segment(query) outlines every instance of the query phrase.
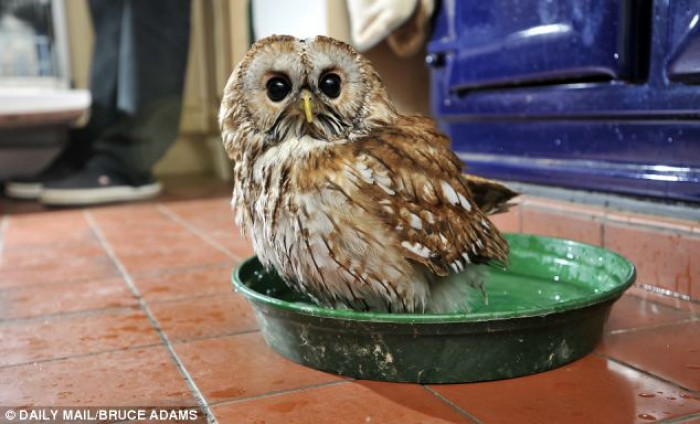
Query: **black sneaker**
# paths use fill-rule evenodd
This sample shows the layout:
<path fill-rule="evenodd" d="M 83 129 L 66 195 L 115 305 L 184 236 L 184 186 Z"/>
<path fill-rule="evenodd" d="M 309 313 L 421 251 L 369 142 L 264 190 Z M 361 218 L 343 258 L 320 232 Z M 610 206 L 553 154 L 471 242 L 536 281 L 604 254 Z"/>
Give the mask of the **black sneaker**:
<path fill-rule="evenodd" d="M 39 174 L 31 177 L 14 178 L 7 182 L 5 186 L 5 195 L 10 198 L 27 200 L 34 199 L 38 199 L 42 193 L 44 185 L 48 182 L 64 178 L 74 173 L 78 170 L 78 166 L 71 162 L 59 159 L 55 161 L 46 169 Z"/>
<path fill-rule="evenodd" d="M 108 171 L 89 165 L 84 169 L 65 178 L 45 183 L 40 198 L 41 203 L 48 206 L 67 206 L 94 205 L 107 203 L 135 201 L 148 199 L 157 196 L 162 190 L 161 184 L 149 175 L 137 182 L 133 182 L 116 172 Z"/>

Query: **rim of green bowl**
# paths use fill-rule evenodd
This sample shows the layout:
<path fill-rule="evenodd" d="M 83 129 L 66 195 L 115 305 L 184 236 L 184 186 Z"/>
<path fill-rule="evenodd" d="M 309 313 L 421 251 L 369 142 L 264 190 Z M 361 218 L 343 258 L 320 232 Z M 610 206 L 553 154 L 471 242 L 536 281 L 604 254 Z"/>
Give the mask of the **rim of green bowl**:
<path fill-rule="evenodd" d="M 506 233 L 507 239 L 532 238 L 558 243 L 565 243 L 570 246 L 577 246 L 596 251 L 601 255 L 617 257 L 628 267 L 626 275 L 620 283 L 608 289 L 583 298 L 578 298 L 555 304 L 524 310 L 447 314 L 387 313 L 364 312 L 348 310 L 341 310 L 294 302 L 289 302 L 265 295 L 252 289 L 243 283 L 241 279 L 241 271 L 250 266 L 252 262 L 257 261 L 257 256 L 251 256 L 235 267 L 232 273 L 232 280 L 234 288 L 248 298 L 275 308 L 303 315 L 355 321 L 407 324 L 458 322 L 475 322 L 492 321 L 542 316 L 571 311 L 600 303 L 619 296 L 634 283 L 636 275 L 635 266 L 628 260 L 619 254 L 608 249 L 601 247 L 565 239 L 518 233 Z"/>

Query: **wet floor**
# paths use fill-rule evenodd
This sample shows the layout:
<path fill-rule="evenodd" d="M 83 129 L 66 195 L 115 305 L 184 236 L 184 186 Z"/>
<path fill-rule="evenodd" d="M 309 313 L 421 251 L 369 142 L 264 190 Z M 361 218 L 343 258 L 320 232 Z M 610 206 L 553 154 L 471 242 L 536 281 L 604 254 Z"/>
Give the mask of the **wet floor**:
<path fill-rule="evenodd" d="M 6 202 L 0 231 L 0 406 L 47 406 L 198 405 L 222 422 L 271 423 L 345 422 L 370 423 L 540 423 L 544 422 L 595 423 L 700 422 L 700 303 L 673 296 L 633 286 L 613 308 L 603 341 L 592 354 L 559 369 L 516 379 L 484 383 L 429 386 L 353 381 L 293 364 L 267 348 L 258 330 L 254 315 L 244 299 L 230 290 L 230 269 L 252 252 L 233 227 L 227 189 L 212 188 L 205 199 L 177 187 L 157 202 L 79 210 L 42 210 L 31 205 Z M 646 262 L 641 265 L 642 282 L 673 288 L 697 290 L 694 270 L 683 280 L 684 258 L 674 258 L 653 268 Z M 624 253 L 640 261 L 652 253 L 620 238 L 609 241 Z M 504 216 L 496 220 L 504 229 L 522 230 L 519 217 Z M 692 254 L 694 238 L 676 249 L 676 256 Z M 547 217 L 548 226 L 525 230 L 551 234 L 557 221 Z M 557 295 L 547 287 L 540 287 L 545 297 Z M 490 302 L 498 303 L 498 292 L 490 292 Z M 642 243 L 650 230 L 644 229 L 638 239 Z M 674 240 L 657 238 L 659 243 L 682 243 Z M 587 221 L 596 228 L 602 223 L 591 218 Z M 666 275 L 678 268 L 677 280 Z M 562 236 L 571 228 L 562 224 Z M 603 236 L 616 236 L 615 228 Z"/>

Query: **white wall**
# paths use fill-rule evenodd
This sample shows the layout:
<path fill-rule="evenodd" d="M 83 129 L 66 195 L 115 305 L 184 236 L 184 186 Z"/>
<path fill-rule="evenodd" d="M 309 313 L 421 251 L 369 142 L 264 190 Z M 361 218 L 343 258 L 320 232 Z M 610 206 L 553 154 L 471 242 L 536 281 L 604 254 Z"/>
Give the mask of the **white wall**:
<path fill-rule="evenodd" d="M 254 33 L 257 40 L 273 34 L 281 34 L 292 35 L 298 38 L 306 38 L 318 35 L 328 35 L 327 0 L 252 0 Z"/>

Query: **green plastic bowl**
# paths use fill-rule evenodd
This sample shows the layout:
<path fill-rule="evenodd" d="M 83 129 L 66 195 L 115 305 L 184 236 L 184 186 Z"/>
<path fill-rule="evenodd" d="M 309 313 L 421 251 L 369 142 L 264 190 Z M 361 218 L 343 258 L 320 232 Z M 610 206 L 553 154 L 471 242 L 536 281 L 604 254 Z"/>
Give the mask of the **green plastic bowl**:
<path fill-rule="evenodd" d="M 510 249 L 508 268 L 489 267 L 486 284 L 489 301 L 464 314 L 396 314 L 359 312 L 318 307 L 307 302 L 290 290 L 277 274 L 266 272 L 256 257 L 249 258 L 234 271 L 233 280 L 235 289 L 242 293 L 253 306 L 262 333 L 268 345 L 288 359 L 316 369 L 356 378 L 385 381 L 427 383 L 453 383 L 505 379 L 549 370 L 573 361 L 592 351 L 601 338 L 605 321 L 612 305 L 635 280 L 635 267 L 619 255 L 603 248 L 566 240 L 521 234 L 506 234 Z"/>

